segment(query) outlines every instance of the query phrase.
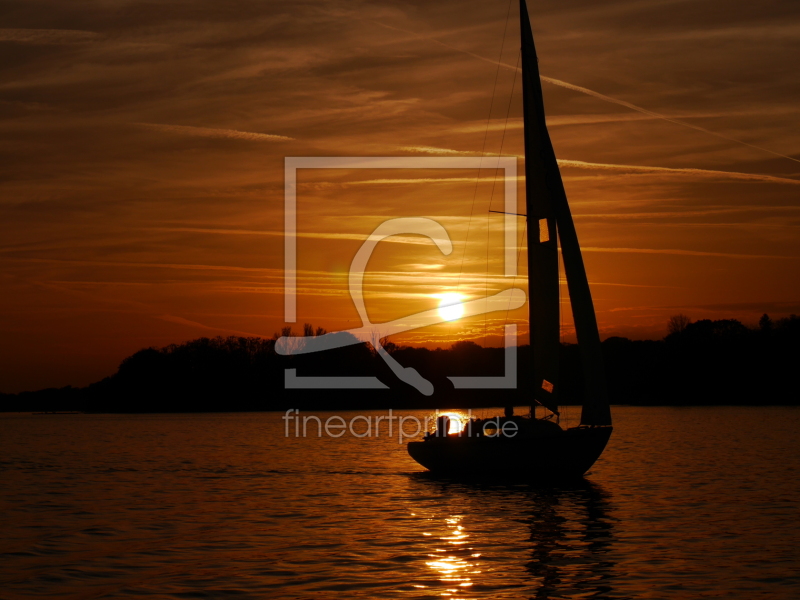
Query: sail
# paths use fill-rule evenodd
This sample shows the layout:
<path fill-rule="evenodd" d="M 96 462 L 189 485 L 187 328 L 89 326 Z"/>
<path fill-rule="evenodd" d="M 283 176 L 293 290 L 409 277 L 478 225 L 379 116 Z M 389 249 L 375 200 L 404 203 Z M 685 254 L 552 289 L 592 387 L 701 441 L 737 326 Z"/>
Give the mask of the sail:
<path fill-rule="evenodd" d="M 559 379 L 560 315 L 557 232 L 556 217 L 553 207 L 544 150 L 544 145 L 550 145 L 541 107 L 541 94 L 538 71 L 530 26 L 526 11 L 521 21 L 522 35 L 522 72 L 525 161 L 527 232 L 527 249 L 529 284 L 529 310 L 530 340 L 533 357 L 533 381 L 535 401 L 558 414 Z M 526 4 L 521 0 L 522 11 Z"/>
<path fill-rule="evenodd" d="M 580 424 L 598 426 L 611 424 L 601 346 L 592 299 L 578 240 L 552 144 L 546 127 L 543 97 L 534 42 L 525 0 L 520 0 L 520 11 L 525 142 L 526 205 L 528 218 L 528 248 L 531 345 L 534 355 L 534 399 L 557 413 L 559 332 L 558 257 L 556 236 L 560 239 L 565 271 L 585 381 L 585 395 Z"/>

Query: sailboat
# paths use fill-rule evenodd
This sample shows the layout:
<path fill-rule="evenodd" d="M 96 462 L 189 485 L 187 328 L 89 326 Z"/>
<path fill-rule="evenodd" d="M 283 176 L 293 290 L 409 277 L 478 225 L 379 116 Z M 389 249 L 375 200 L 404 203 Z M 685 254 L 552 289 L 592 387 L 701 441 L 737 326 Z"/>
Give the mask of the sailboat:
<path fill-rule="evenodd" d="M 522 477 L 537 480 L 582 477 L 605 450 L 613 428 L 607 392 L 600 339 L 590 289 L 576 232 L 556 158 L 546 125 L 542 89 L 532 31 L 525 0 L 520 0 L 521 51 L 524 133 L 530 338 L 532 350 L 533 395 L 530 418 L 522 418 L 509 415 L 471 424 L 458 434 L 450 434 L 447 417 L 437 418 L 437 431 L 423 440 L 409 442 L 407 448 L 411 457 L 434 473 L 453 475 Z M 585 385 L 584 401 L 579 426 L 564 429 L 558 424 L 560 383 L 558 362 L 560 342 L 559 293 L 559 240 L 578 342 Z M 549 411 L 549 418 L 535 419 L 535 408 L 539 404 Z"/>

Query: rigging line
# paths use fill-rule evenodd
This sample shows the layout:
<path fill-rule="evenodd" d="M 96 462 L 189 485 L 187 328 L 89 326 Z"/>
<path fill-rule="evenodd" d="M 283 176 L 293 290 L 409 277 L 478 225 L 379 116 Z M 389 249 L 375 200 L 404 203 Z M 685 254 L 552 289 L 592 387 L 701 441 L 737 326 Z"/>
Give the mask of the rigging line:
<path fill-rule="evenodd" d="M 486 248 L 485 257 L 484 294 L 485 302 L 488 297 L 489 264 L 490 227 L 491 212 L 486 212 L 486 237 L 485 244 Z M 483 342 L 485 348 L 487 345 L 487 313 L 484 311 L 483 318 L 484 331 Z M 490 207 L 491 205 L 491 196 L 490 198 Z"/>
<path fill-rule="evenodd" d="M 513 99 L 513 95 L 517 78 L 518 68 L 514 74 L 514 78 L 512 82 L 512 87 L 508 102 L 506 118 L 502 135 L 500 149 L 498 155 L 497 167 L 498 166 L 504 145 L 505 136 L 507 131 L 511 105 Z M 491 206 L 496 185 L 497 177 L 497 168 L 496 166 L 490 198 L 489 208 L 491 211 Z M 517 65 L 518 67 L 521 57 L 521 48 L 518 56 Z"/>
<path fill-rule="evenodd" d="M 800 159 L 796 158 L 722 134 L 644 108 L 620 99 L 609 96 L 584 87 L 575 85 L 561 80 L 540 75 L 541 80 L 565 88 L 592 96 L 601 100 L 619 105 L 652 117 L 695 130 L 729 141 L 762 151 L 799 163 Z M 492 59 L 477 54 L 472 52 L 451 46 L 431 37 L 418 34 L 414 32 L 383 24 L 376 21 L 371 21 L 380 26 L 413 35 L 418 38 L 434 42 L 451 50 L 468 55 L 485 62 L 494 63 Z M 514 68 L 506 63 L 500 63 L 501 67 Z"/>
<path fill-rule="evenodd" d="M 499 163 L 504 146 L 505 136 L 507 132 L 511 106 L 513 99 L 517 77 L 518 70 L 515 70 L 512 82 L 512 86 L 507 106 L 507 112 L 504 126 L 502 134 L 500 148 L 498 154 L 489 202 L 489 209 L 487 213 L 486 261 L 485 298 L 488 298 L 488 269 L 489 247 L 489 234 L 490 216 L 494 193 L 495 193 Z M 486 313 L 484 313 L 484 344 L 486 344 L 486 339 L 487 335 L 486 328 Z M 518 66 L 521 58 L 521 48 L 518 54 L 517 64 Z"/>
<path fill-rule="evenodd" d="M 564 320 L 564 310 L 563 301 L 564 301 L 560 276 L 562 269 L 566 270 L 563 266 L 563 256 L 561 250 L 558 253 L 558 264 L 559 268 L 558 270 L 559 282 L 558 286 L 559 298 L 559 315 L 560 319 L 559 330 L 559 343 L 562 343 L 563 338 Z M 566 272 L 565 274 L 565 282 L 566 280 Z"/>
<path fill-rule="evenodd" d="M 516 281 L 519 275 L 518 274 L 521 255 L 523 246 L 522 247 L 522 242 L 525 238 L 527 231 L 527 219 L 523 228 L 522 236 L 517 240 L 518 244 L 517 269 L 512 282 L 512 288 L 516 287 Z M 509 296 L 509 301 L 507 305 L 506 313 L 503 325 L 504 328 L 508 322 L 508 317 L 510 310 L 511 299 Z M 529 284 L 528 296 L 530 293 L 530 281 Z M 529 338 L 530 336 L 530 323 L 529 325 Z M 528 302 L 530 302 L 530 298 L 528 298 Z"/>
<path fill-rule="evenodd" d="M 485 283 L 485 298 L 488 298 L 488 273 L 489 233 L 489 213 L 492 213 L 491 208 L 497 180 L 497 169 L 504 145 L 505 136 L 507 132 L 511 106 L 516 83 L 517 75 L 519 71 L 517 68 L 514 72 L 514 77 L 512 81 L 512 87 L 507 107 L 507 112 L 501 140 L 500 149 L 498 153 L 498 161 L 495 170 L 489 204 L 489 212 L 487 212 L 487 247 L 486 251 L 487 279 Z M 486 328 L 486 316 L 484 313 L 484 344 L 486 344 L 486 339 L 487 335 Z M 517 63 L 518 68 L 521 57 L 521 49 L 519 50 Z M 508 308 L 503 326 L 507 325 L 508 316 Z M 516 281 L 516 276 L 515 274 L 514 285 Z M 517 262 L 519 264 L 519 255 Z"/>
<path fill-rule="evenodd" d="M 516 287 L 516 281 L 519 275 L 519 266 L 522 250 L 522 242 L 525 238 L 527 231 L 527 218 L 523 227 L 522 236 L 517 241 L 518 245 L 517 268 L 512 283 L 512 288 Z M 510 297 L 507 306 L 506 313 L 503 324 L 503 332 L 505 332 L 505 325 L 507 324 L 510 310 Z M 530 406 L 530 412 L 534 419 L 535 417 L 536 402 L 534 398 L 534 402 Z M 530 321 L 529 323 L 529 344 L 532 348 L 532 342 L 530 339 Z M 519 346 L 519 331 L 517 334 L 517 346 Z M 530 283 L 529 281 L 528 290 L 528 295 L 530 292 Z M 528 302 L 530 302 L 530 298 L 528 298 Z"/>
<path fill-rule="evenodd" d="M 561 355 L 564 321 L 564 312 L 562 287 L 560 277 L 561 269 L 563 265 L 563 257 L 562 252 L 557 252 L 558 270 L 558 275 L 559 281 L 558 285 L 559 303 L 559 344 L 557 350 Z M 559 412 L 564 414 L 565 422 L 567 417 L 566 412 L 566 405 L 558 405 Z M 561 358 L 559 355 L 559 366 L 561 363 Z M 559 384 L 562 384 L 561 380 L 559 378 Z M 559 398 L 562 398 L 561 394 L 559 394 Z M 566 278 L 566 272 L 565 274 L 565 280 Z"/>
<path fill-rule="evenodd" d="M 485 155 L 488 133 L 491 121 L 492 111 L 495 99 L 500 70 L 510 17 L 510 13 L 513 0 L 509 0 L 506 19 L 499 57 L 498 59 L 490 107 L 484 134 L 481 154 L 481 158 Z M 474 211 L 480 178 L 480 167 L 479 169 L 476 178 L 467 230 L 459 270 L 459 274 L 457 279 L 456 294 L 460 288 L 460 282 L 463 274 L 463 270 Z M 454 323 L 451 321 L 449 334 L 452 334 Z M 487 251 L 487 279 L 488 277 L 488 249 Z"/>
<path fill-rule="evenodd" d="M 499 164 L 499 156 L 502 155 L 502 151 L 509 117 L 511 104 L 513 97 L 518 70 L 515 70 L 515 75 L 512 84 L 512 89 L 507 108 L 506 120 L 501 141 L 501 145 L 498 160 L 498 166 Z M 495 169 L 495 173 L 490 200 L 490 204 L 489 208 L 491 209 L 491 204 L 495 188 L 497 177 L 497 169 Z M 519 246 L 517 262 L 517 267 L 519 264 L 519 259 L 521 254 L 522 242 L 520 239 L 518 242 Z M 512 287 L 515 286 L 518 270 L 516 268 Z M 509 309 L 507 308 L 505 320 L 503 326 L 507 325 Z M 524 239 L 524 235 L 527 230 L 527 219 L 526 217 L 522 240 Z M 518 55 L 517 66 L 521 58 L 521 48 Z"/>

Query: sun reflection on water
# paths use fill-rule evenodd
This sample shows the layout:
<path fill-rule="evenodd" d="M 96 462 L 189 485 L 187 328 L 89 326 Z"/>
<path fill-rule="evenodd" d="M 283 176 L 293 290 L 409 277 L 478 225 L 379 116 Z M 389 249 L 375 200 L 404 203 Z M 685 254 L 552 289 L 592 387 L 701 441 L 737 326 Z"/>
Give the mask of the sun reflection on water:
<path fill-rule="evenodd" d="M 469 547 L 469 535 L 461 524 L 462 516 L 456 515 L 446 519 L 446 525 L 449 530 L 447 534 L 437 538 L 446 545 L 434 548 L 434 554 L 427 554 L 430 560 L 426 561 L 426 565 L 437 574 L 439 579 L 446 587 L 439 595 L 450 598 L 461 598 L 466 589 L 473 585 L 473 576 L 480 573 L 479 564 L 476 559 L 480 557 L 480 553 L 474 553 L 473 548 Z"/>

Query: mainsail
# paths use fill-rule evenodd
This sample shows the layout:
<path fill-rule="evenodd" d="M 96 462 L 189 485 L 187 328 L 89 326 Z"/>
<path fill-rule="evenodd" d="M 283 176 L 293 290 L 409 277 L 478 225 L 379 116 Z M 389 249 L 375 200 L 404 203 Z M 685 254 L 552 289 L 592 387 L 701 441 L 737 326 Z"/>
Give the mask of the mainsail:
<path fill-rule="evenodd" d="M 558 254 L 557 236 L 561 243 L 561 249 L 585 380 L 585 395 L 580 424 L 593 426 L 612 425 L 599 334 L 589 286 L 578 241 L 552 144 L 546 127 L 543 98 L 536 54 L 526 1 L 520 0 L 521 48 L 523 91 L 526 192 L 529 284 L 529 311 L 531 346 L 533 351 L 534 399 L 557 414 L 560 383 L 558 379 L 558 357 L 560 342 Z"/>

